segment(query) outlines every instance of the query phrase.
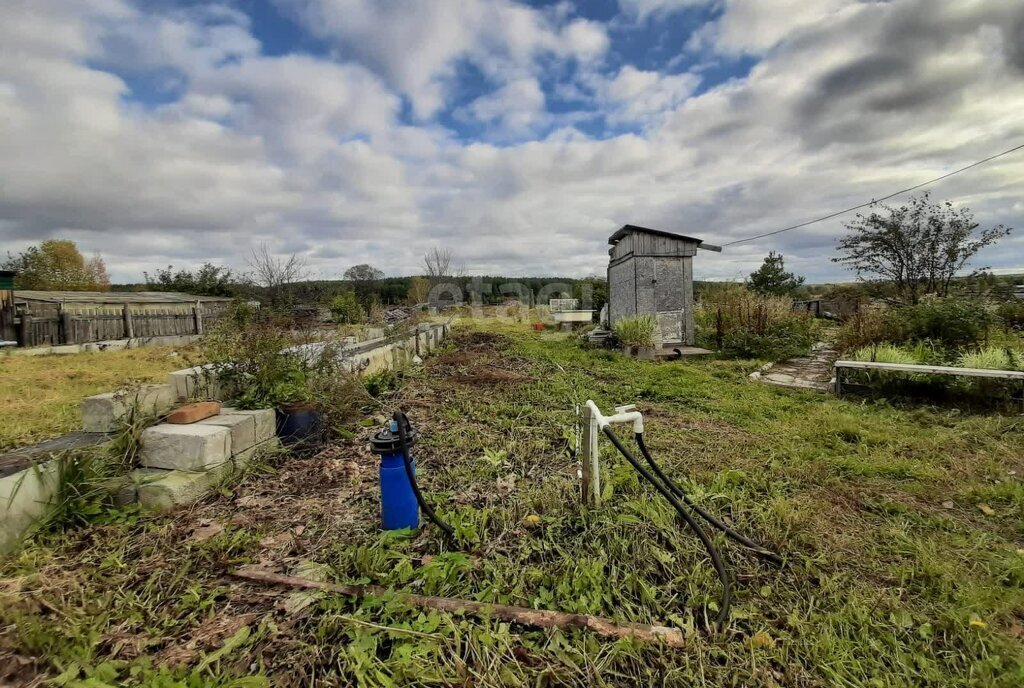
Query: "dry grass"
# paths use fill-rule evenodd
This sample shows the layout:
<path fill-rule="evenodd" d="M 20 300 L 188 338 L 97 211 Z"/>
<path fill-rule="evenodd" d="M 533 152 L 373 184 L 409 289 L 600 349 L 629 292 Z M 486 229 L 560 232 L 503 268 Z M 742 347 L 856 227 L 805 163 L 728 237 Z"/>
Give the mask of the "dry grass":
<path fill-rule="evenodd" d="M 130 382 L 163 382 L 167 373 L 188 366 L 192 350 L 184 348 L 154 347 L 128 350 L 64 355 L 30 356 L 7 356 L 0 358 L 0 428 L 0 452 L 77 429 L 81 420 L 79 404 L 82 397 L 113 390 Z"/>

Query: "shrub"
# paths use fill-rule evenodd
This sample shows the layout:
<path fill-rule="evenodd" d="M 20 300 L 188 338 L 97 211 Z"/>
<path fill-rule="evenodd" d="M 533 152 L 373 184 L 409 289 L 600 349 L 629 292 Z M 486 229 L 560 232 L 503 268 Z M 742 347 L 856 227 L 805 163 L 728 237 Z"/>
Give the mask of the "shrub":
<path fill-rule="evenodd" d="M 1016 299 L 1014 300 L 1001 303 L 995 310 L 995 315 L 1006 331 L 1024 331 L 1024 300 Z"/>
<path fill-rule="evenodd" d="M 203 341 L 203 350 L 216 378 L 232 394 L 231 403 L 240 408 L 268 408 L 290 403 L 309 402 L 320 411 L 328 427 L 335 427 L 351 418 L 369 399 L 359 377 L 351 372 L 342 351 L 344 344 L 339 340 L 324 340 L 322 331 L 296 329 L 292 322 L 260 317 L 241 323 L 224 320 L 209 331 Z"/>
<path fill-rule="evenodd" d="M 655 338 L 657 322 L 654 316 L 645 314 L 629 318 L 622 318 L 616 322 L 613 329 L 618 339 L 623 346 L 640 347 L 653 347 L 655 343 Z"/>
<path fill-rule="evenodd" d="M 350 291 L 339 294 L 331 301 L 330 310 L 335 322 L 345 324 L 356 324 L 362 321 L 363 313 L 362 309 L 354 292 Z"/>
<path fill-rule="evenodd" d="M 879 343 L 885 342 L 888 334 L 887 317 L 887 311 L 883 308 L 875 306 L 861 306 L 839 329 L 837 336 L 837 346 L 840 351 L 848 351 Z"/>
<path fill-rule="evenodd" d="M 757 295 L 741 287 L 719 290 L 706 296 L 697 312 L 698 335 L 702 345 L 715 347 L 734 356 L 749 358 L 786 358 L 806 353 L 815 341 L 814 321 L 810 314 L 792 311 L 792 301 L 784 297 Z"/>
<path fill-rule="evenodd" d="M 886 339 L 895 343 L 930 340 L 951 348 L 977 345 L 986 340 L 990 328 L 994 322 L 993 316 L 980 301 L 957 298 L 931 298 L 914 305 L 895 308 L 886 315 Z"/>

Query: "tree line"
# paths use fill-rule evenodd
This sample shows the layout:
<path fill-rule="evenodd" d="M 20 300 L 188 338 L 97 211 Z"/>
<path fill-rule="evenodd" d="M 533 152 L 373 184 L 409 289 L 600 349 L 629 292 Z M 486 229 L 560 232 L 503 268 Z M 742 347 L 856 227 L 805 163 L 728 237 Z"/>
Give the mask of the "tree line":
<path fill-rule="evenodd" d="M 182 292 L 202 296 L 220 296 L 256 299 L 271 306 L 330 304 L 343 319 L 353 319 L 377 306 L 414 305 L 428 302 L 432 288 L 441 282 L 455 286 L 463 295 L 476 291 L 483 305 L 499 304 L 511 298 L 522 298 L 524 292 L 535 295 L 554 281 L 570 285 L 566 296 L 589 297 L 593 308 L 600 309 L 607 297 L 607 286 L 602 278 L 468 276 L 448 249 L 433 248 L 423 256 L 422 275 L 389 278 L 379 269 L 366 263 L 350 266 L 338 280 L 313 280 L 306 260 L 299 255 L 275 256 L 265 244 L 252 251 L 247 261 L 248 271 L 240 272 L 208 262 L 192 270 L 169 266 L 144 275 L 144 283 L 111 286 L 102 256 L 84 257 L 72 240 L 47 240 L 16 255 L 10 255 L 0 268 L 16 271 L 15 286 L 19 289 L 100 291 L 112 289 L 120 291 L 147 290 Z M 1011 230 L 1000 225 L 982 229 L 968 208 L 932 202 L 928 192 L 898 207 L 876 204 L 867 215 L 859 214 L 844 226 L 847 232 L 837 243 L 838 255 L 830 259 L 856 273 L 860 292 L 914 305 L 925 295 L 946 296 L 957 281 L 984 279 L 984 267 L 963 275 L 965 269 L 980 250 L 1007 236 Z M 786 270 L 783 254 L 772 250 L 745 282 L 752 291 L 769 295 L 810 296 L 803 277 Z M 499 286 L 514 283 L 521 286 L 504 293 Z M 478 284 L 491 285 L 480 293 Z"/>

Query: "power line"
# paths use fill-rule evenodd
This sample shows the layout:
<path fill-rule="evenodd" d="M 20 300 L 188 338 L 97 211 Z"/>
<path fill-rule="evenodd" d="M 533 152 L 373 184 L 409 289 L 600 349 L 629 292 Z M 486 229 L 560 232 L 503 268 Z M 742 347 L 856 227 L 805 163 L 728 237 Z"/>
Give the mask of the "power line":
<path fill-rule="evenodd" d="M 937 182 L 947 178 L 1024 148 L 1024 143 L 1013 148 L 991 156 L 946 174 L 910 187 L 895 192 L 883 197 L 842 210 L 811 220 L 773 231 L 723 244 L 724 247 L 747 242 L 800 228 L 840 216 L 849 212 L 867 207 L 874 204 Z"/>

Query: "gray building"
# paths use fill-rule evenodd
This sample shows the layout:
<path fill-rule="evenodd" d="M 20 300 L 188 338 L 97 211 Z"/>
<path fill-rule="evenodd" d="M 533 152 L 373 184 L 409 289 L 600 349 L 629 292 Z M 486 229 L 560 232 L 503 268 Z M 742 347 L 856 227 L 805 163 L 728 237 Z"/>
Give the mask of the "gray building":
<path fill-rule="evenodd" d="M 692 260 L 698 249 L 720 251 L 721 247 L 705 244 L 702 240 L 665 231 L 625 224 L 609 238 L 610 258 L 608 269 L 609 309 L 609 325 L 613 326 L 617 320 L 642 314 L 656 315 L 657 323 L 661 346 L 680 345 L 692 346 L 694 342 L 694 308 Z"/>

